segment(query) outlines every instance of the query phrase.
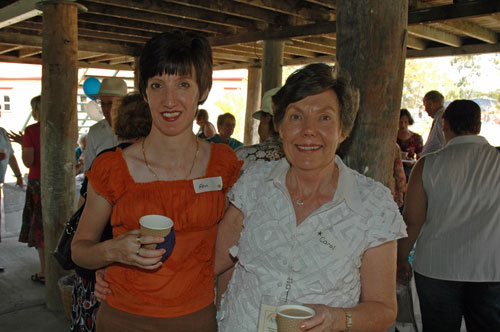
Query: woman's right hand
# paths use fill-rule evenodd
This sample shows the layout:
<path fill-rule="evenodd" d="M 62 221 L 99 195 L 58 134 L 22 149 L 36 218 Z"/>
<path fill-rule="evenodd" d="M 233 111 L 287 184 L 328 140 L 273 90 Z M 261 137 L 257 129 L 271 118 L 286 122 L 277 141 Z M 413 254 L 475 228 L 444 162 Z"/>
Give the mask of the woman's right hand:
<path fill-rule="evenodd" d="M 150 270 L 154 270 L 158 268 L 162 265 L 161 259 L 166 250 L 162 249 L 147 249 L 142 247 L 143 244 L 163 243 L 164 239 L 163 237 L 155 236 L 141 236 L 140 230 L 134 230 L 120 235 L 111 241 L 110 246 L 110 251 L 113 257 L 112 261 L 126 264 L 136 266 L 143 269 Z"/>

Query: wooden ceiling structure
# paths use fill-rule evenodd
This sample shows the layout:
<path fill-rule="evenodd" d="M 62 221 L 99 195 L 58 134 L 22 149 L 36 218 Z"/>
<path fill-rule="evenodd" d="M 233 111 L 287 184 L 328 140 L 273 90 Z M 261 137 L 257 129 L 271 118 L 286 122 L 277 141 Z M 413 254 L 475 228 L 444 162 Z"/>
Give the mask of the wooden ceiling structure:
<path fill-rule="evenodd" d="M 130 70 L 144 43 L 153 36 L 162 32 L 175 29 L 195 31 L 205 34 L 213 45 L 214 69 L 246 68 L 263 60 L 263 40 L 285 40 L 283 65 L 297 65 L 315 62 L 334 62 L 336 52 L 336 0 L 78 0 L 85 9 L 78 16 L 78 66 L 83 67 L 105 68 L 120 70 Z M 407 47 L 407 58 L 500 52 L 500 0 L 409 0 Z M 0 62 L 41 64 L 42 40 L 42 19 L 41 12 L 32 11 L 40 0 L 0 1 Z"/>

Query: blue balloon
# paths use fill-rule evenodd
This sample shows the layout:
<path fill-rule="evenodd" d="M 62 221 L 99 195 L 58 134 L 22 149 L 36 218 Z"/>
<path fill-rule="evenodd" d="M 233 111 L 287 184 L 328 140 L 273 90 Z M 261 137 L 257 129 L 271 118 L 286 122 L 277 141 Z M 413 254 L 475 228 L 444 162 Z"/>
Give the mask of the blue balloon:
<path fill-rule="evenodd" d="M 97 78 L 93 77 L 89 77 L 84 81 L 83 86 L 83 90 L 87 97 L 88 97 L 93 100 L 96 100 L 96 97 L 92 96 L 93 95 L 98 94 L 101 83 Z"/>

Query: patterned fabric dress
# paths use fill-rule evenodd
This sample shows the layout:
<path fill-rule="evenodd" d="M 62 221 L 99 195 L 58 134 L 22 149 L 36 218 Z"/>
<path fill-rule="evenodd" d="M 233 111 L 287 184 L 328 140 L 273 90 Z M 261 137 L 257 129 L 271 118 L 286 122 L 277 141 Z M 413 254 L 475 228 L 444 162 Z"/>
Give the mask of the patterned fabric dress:
<path fill-rule="evenodd" d="M 400 140 L 402 139 L 397 138 L 397 143 L 402 151 L 404 152 L 408 152 L 408 158 L 411 159 L 417 159 L 416 155 L 421 153 L 423 148 L 423 141 L 422 137 L 418 134 L 411 132 L 410 133 L 412 134 L 409 139 L 405 140 Z"/>

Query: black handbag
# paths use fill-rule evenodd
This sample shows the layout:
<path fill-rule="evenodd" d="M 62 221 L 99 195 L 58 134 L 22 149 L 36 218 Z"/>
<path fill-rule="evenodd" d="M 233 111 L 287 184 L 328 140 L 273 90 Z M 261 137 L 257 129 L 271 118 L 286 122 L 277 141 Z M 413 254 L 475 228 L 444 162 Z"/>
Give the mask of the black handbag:
<path fill-rule="evenodd" d="M 66 270 L 70 270 L 75 268 L 76 266 L 71 257 L 71 244 L 72 240 L 77 228 L 79 221 L 85 206 L 85 202 L 72 216 L 66 224 L 65 228 L 60 237 L 56 249 L 53 254 L 56 259 L 61 266 Z"/>

